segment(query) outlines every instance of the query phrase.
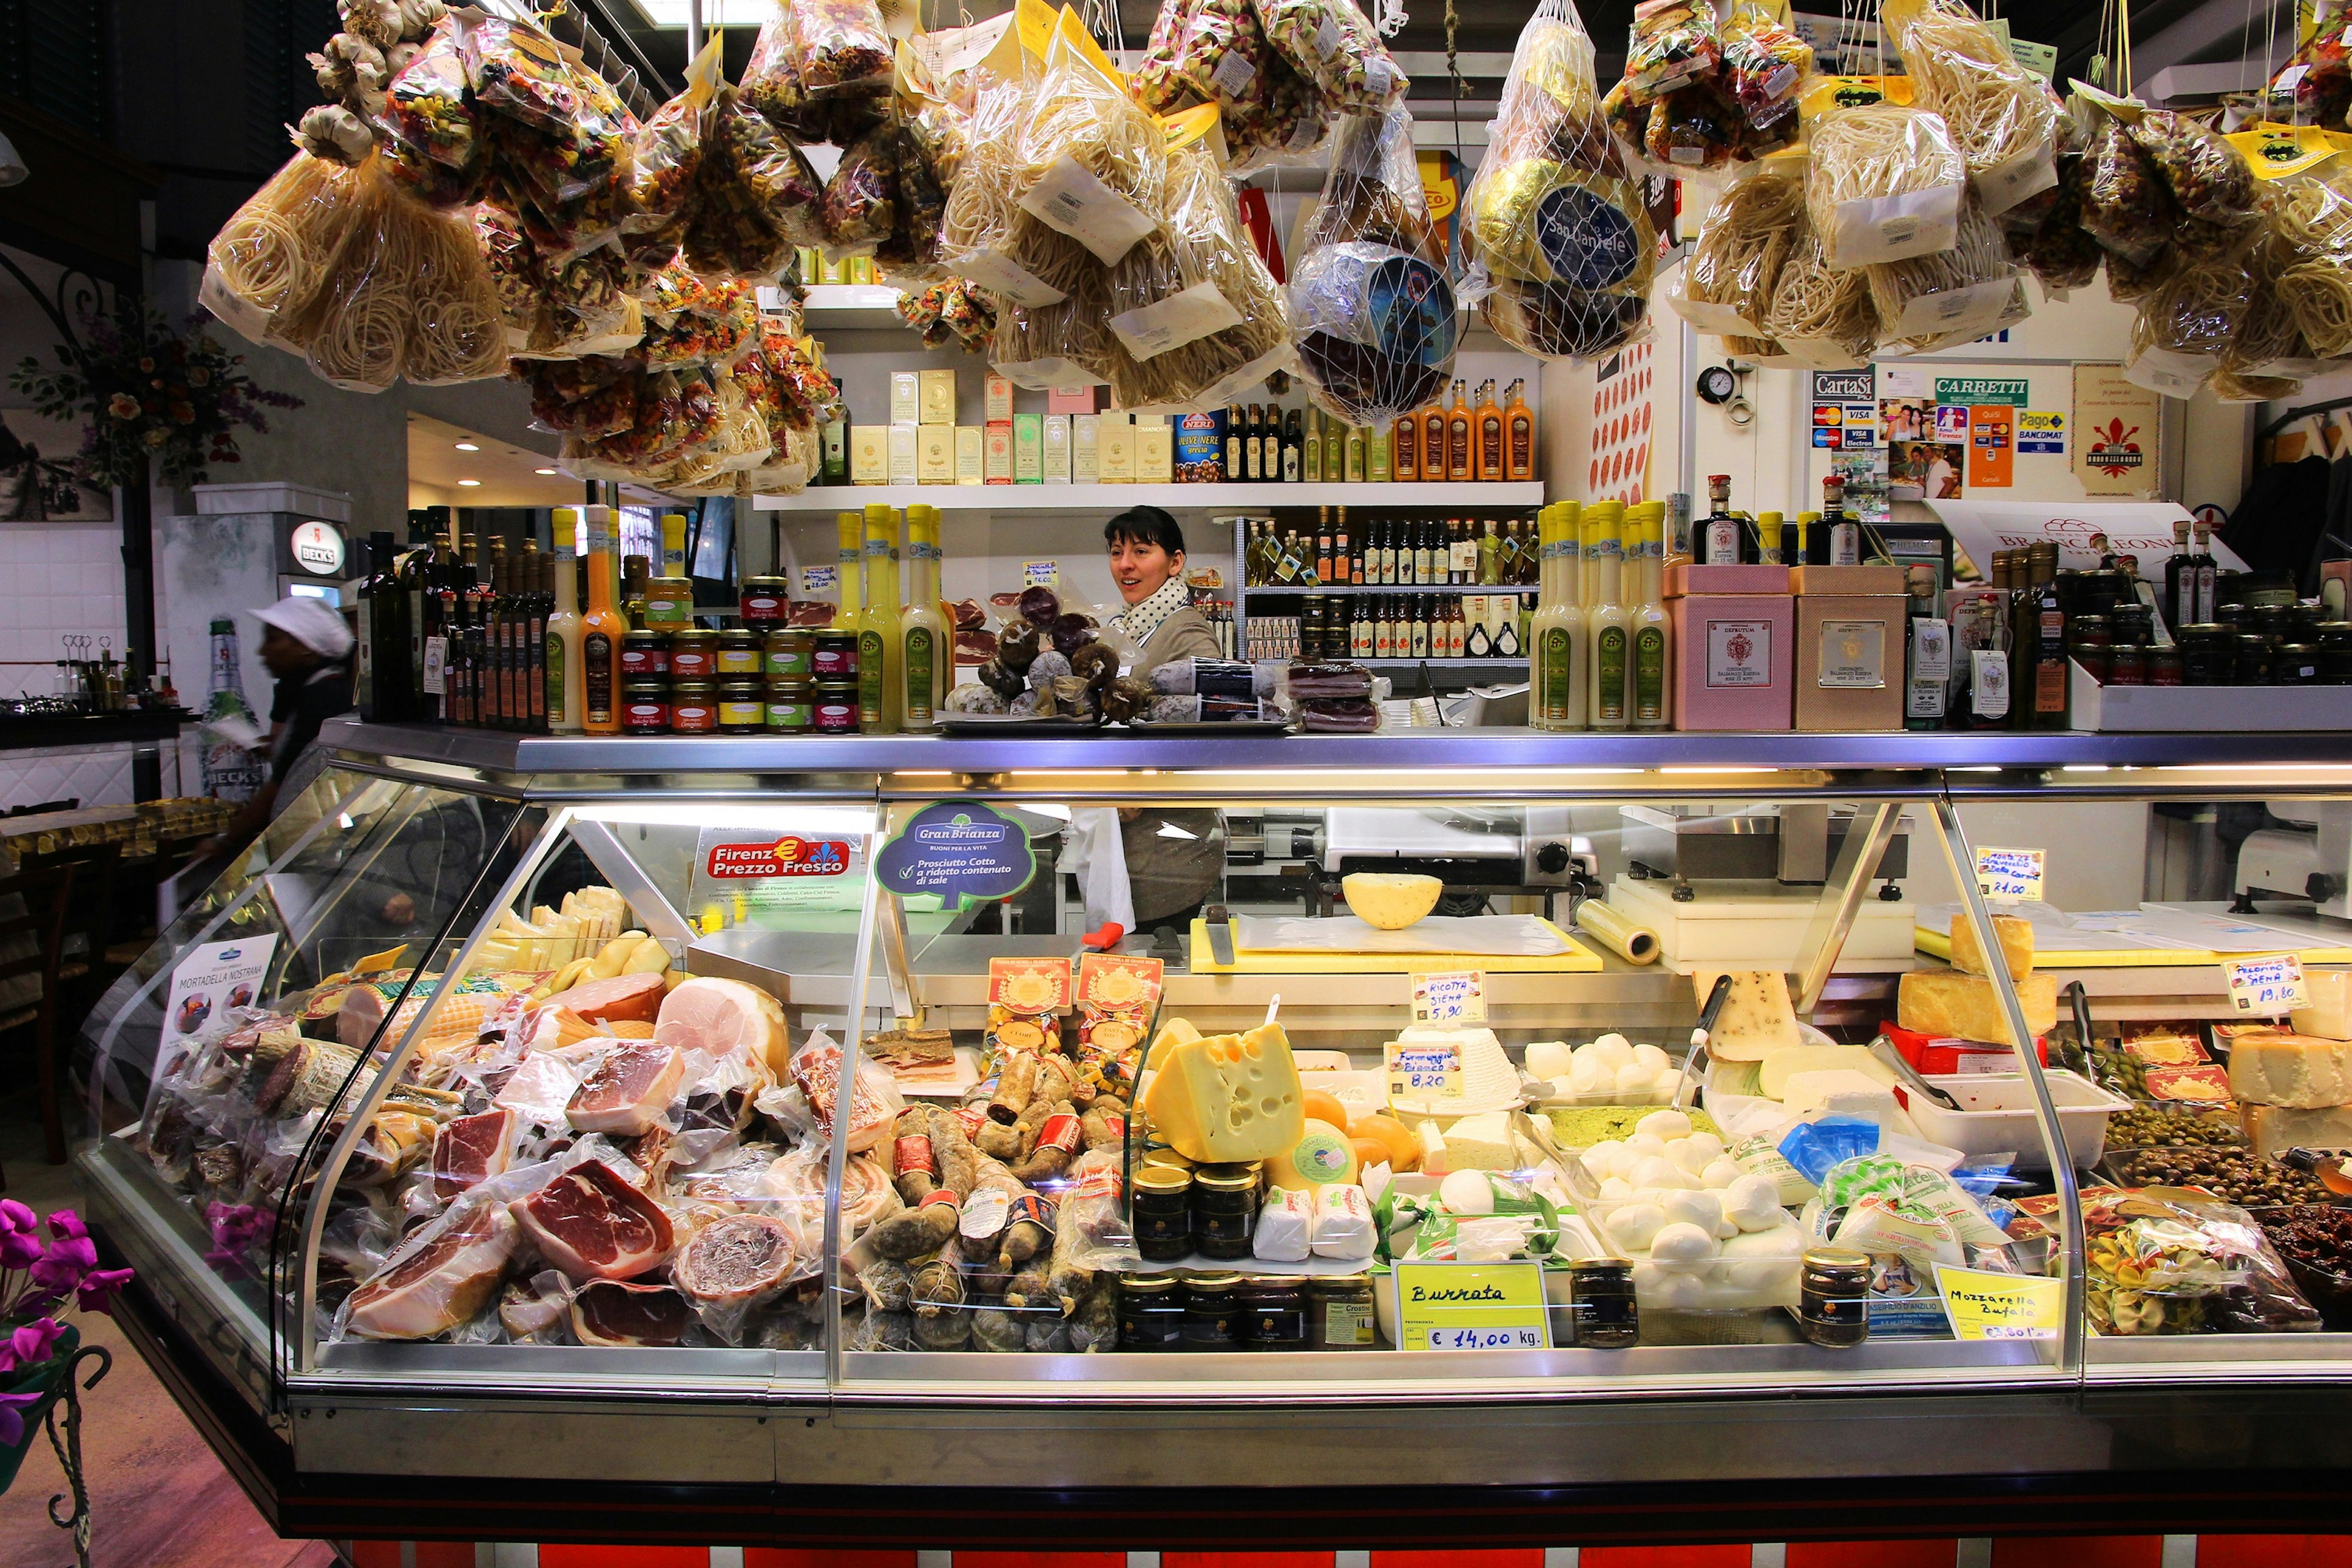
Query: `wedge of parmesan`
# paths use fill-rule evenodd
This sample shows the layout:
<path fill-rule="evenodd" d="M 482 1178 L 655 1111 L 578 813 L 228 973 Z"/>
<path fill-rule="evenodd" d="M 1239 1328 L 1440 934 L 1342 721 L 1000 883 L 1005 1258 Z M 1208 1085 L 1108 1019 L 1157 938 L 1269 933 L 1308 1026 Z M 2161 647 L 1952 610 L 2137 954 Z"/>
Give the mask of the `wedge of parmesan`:
<path fill-rule="evenodd" d="M 2033 972 L 2035 958 L 2035 942 L 2032 922 L 2015 916 L 1995 915 L 1990 917 L 2008 973 L 2012 981 L 2021 981 Z M 1965 974 L 1982 976 L 1990 974 L 1975 934 L 1964 912 L 1953 915 L 1949 930 L 1949 960 L 1952 967 Z"/>

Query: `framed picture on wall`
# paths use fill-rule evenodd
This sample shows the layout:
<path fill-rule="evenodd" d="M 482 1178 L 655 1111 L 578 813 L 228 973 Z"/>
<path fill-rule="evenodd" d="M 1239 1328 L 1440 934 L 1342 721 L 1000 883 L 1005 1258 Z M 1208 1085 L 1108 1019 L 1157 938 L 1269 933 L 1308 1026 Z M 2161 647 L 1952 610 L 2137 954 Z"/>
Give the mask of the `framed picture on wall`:
<path fill-rule="evenodd" d="M 114 515 L 111 492 L 87 487 L 75 479 L 73 459 L 81 448 L 85 432 L 79 425 L 47 418 L 28 407 L 0 407 L 0 521 L 110 521 Z"/>

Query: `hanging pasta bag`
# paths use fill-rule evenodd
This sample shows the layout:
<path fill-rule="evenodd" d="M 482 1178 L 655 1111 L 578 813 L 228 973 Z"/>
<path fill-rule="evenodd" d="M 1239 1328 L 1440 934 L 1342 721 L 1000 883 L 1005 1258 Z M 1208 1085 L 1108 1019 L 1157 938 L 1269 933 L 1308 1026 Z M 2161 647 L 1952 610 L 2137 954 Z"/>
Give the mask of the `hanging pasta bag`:
<path fill-rule="evenodd" d="M 1800 226 L 1777 279 L 1764 323 L 1765 335 L 1779 344 L 1792 362 L 1812 369 L 1857 369 L 1868 364 L 1878 342 L 1879 317 L 1864 268 L 1832 268 L 1809 216 Z"/>
<path fill-rule="evenodd" d="M 1342 114 L 1381 114 L 1402 104 L 1411 83 L 1354 0 L 1251 0 L 1270 44 L 1300 76 L 1314 83 L 1327 104 Z"/>
<path fill-rule="evenodd" d="M 2352 50 L 2344 37 L 2349 19 L 2345 0 L 2320 0 L 2307 10 L 2301 5 L 2294 9 L 2299 24 L 2299 42 L 2287 61 L 2267 84 L 2262 101 L 2263 112 L 2271 120 L 2292 126 L 2307 126 L 2339 132 L 2347 130 L 2347 110 L 2352 108 Z"/>
<path fill-rule="evenodd" d="M 1957 237 L 1960 201 L 1968 184 L 1966 164 L 1941 116 L 1887 98 L 1847 108 L 1838 100 L 1834 79 L 1823 79 L 1806 98 L 1811 153 L 1807 192 L 1808 219 L 1828 265 L 1842 269 L 1922 256 L 1951 247 Z M 1900 79 L 1893 79 L 1885 90 L 1894 92 Z"/>
<path fill-rule="evenodd" d="M 2129 269 L 2144 271 L 2155 264 L 2170 244 L 2181 216 L 2157 168 L 2131 133 L 2126 119 L 2143 111 L 2145 107 L 2077 84 L 2072 110 L 2081 124 L 2085 151 L 2080 224 L 2113 258 L 2120 258 Z"/>
<path fill-rule="evenodd" d="M 1761 337 L 1778 278 L 1804 225 L 1805 175 L 1801 161 L 1784 160 L 1757 164 L 1727 186 L 1704 218 L 1690 255 L 1668 299 L 1678 314 L 1700 331 L 1725 336 Z"/>
<path fill-rule="evenodd" d="M 2002 38 L 1980 19 L 1966 0 L 1887 0 L 1881 14 L 1887 37 L 1899 49 L 1918 106 L 1940 115 L 1965 162 L 1970 181 L 1987 213 L 1998 216 L 2055 184 L 2056 129 L 2061 110 L 2039 77 L 2017 64 Z"/>
<path fill-rule="evenodd" d="M 209 243 L 199 298 L 213 314 L 255 343 L 291 342 L 275 329 L 278 316 L 298 311 L 331 279 L 335 259 L 354 231 L 365 204 L 356 169 L 299 151 L 236 212 Z"/>
<path fill-rule="evenodd" d="M 1913 352 L 1928 352 L 1971 342 L 2024 320 L 2029 312 L 2002 229 L 1972 189 L 1964 198 L 1952 248 L 1866 268 L 1873 305 L 1878 313 L 1882 353 L 1897 342 Z"/>

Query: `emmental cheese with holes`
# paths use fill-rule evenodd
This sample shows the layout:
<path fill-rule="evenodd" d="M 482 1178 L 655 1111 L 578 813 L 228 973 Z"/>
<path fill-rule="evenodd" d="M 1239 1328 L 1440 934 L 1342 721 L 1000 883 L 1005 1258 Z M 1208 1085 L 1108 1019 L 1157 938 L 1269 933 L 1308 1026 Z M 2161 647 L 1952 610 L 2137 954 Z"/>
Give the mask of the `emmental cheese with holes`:
<path fill-rule="evenodd" d="M 1147 1087 L 1140 1105 L 1155 1133 L 1180 1153 L 1200 1163 L 1278 1159 L 1299 1143 L 1305 1131 L 1302 1089 L 1288 1043 L 1280 1025 L 1269 1024 L 1240 1035 L 1221 1035 L 1171 1044 Z"/>
<path fill-rule="evenodd" d="M 1902 975 L 1898 987 L 1897 1021 L 1900 1027 L 1932 1036 L 2016 1047 L 1990 979 L 1940 971 L 1916 971 Z M 2029 1030 L 2038 1037 L 2056 1026 L 2056 980 L 2050 973 L 2033 973 L 2013 983 Z"/>
<path fill-rule="evenodd" d="M 1773 1050 L 1795 1047 L 1802 1044 L 1784 973 L 1768 971 L 1731 971 L 1732 986 L 1707 1040 L 1711 1055 L 1725 1061 L 1761 1061 Z M 1699 1006 L 1704 1006 L 1722 970 L 1697 969 L 1692 976 Z"/>
<path fill-rule="evenodd" d="M 2032 922 L 2014 916 L 1993 915 L 1992 923 L 2010 977 L 2014 981 L 2023 981 L 2033 970 L 2036 952 Z M 1949 955 L 1951 966 L 1964 974 L 1982 976 L 1989 974 L 1975 932 L 1965 913 L 1954 914 L 1949 930 Z"/>

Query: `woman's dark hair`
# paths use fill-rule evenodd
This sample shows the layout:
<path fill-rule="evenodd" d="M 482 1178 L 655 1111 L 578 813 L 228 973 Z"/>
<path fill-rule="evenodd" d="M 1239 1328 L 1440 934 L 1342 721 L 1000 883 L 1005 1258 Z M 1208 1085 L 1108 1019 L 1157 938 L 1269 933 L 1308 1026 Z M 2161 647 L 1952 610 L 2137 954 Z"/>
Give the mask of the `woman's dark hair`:
<path fill-rule="evenodd" d="M 1129 509 L 1107 521 L 1104 537 L 1108 547 L 1124 543 L 1157 545 L 1171 556 L 1186 552 L 1181 529 L 1171 514 L 1157 507 L 1143 505 Z"/>

